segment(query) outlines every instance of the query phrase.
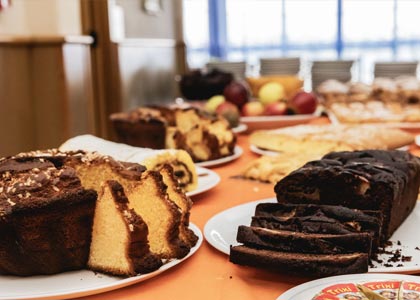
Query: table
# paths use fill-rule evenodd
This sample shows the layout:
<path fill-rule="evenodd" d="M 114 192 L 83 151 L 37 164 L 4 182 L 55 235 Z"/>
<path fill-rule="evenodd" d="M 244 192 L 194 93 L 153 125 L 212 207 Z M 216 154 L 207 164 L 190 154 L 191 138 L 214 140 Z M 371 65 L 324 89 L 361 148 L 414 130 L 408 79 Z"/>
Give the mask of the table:
<path fill-rule="evenodd" d="M 295 277 L 233 264 L 228 261 L 228 256 L 216 250 L 204 240 L 201 248 L 190 258 L 177 266 L 153 278 L 135 285 L 105 293 L 84 297 L 82 299 L 127 299 L 156 300 L 181 299 L 185 300 L 194 299 L 208 299 L 217 300 L 222 299 L 263 300 L 275 299 L 287 289 L 312 279 L 309 278 Z M 219 212 L 231 207 L 244 203 L 275 196 L 272 184 L 234 178 L 246 166 L 249 161 L 259 156 L 249 151 L 248 135 L 241 133 L 238 137 L 238 144 L 244 151 L 243 155 L 234 161 L 211 169 L 220 175 L 221 181 L 216 187 L 205 193 L 193 197 L 194 204 L 191 213 L 190 220 L 202 230 L 208 219 Z M 412 144 L 409 150 L 415 154 L 420 155 L 420 148 Z M 319 119 L 312 123 L 327 123 L 326 119 Z"/>

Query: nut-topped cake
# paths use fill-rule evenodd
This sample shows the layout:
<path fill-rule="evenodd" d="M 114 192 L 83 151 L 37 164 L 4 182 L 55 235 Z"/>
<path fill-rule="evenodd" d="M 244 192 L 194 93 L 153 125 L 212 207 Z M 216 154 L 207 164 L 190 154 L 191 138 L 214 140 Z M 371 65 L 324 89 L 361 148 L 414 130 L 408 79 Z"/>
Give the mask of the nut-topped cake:
<path fill-rule="evenodd" d="M 133 276 L 139 273 L 152 272 L 171 259 L 184 257 L 197 242 L 197 237 L 189 228 L 189 212 L 192 204 L 181 190 L 170 166 L 166 165 L 162 166 L 162 172 L 146 170 L 143 165 L 116 161 L 110 157 L 81 151 L 63 152 L 54 149 L 17 154 L 17 156 L 0 159 L 0 274 L 27 276 L 31 275 L 50 274 L 89 267 L 93 269 L 123 276 Z M 120 249 L 127 249 L 126 253 L 120 253 Z M 90 264 L 86 264 L 90 254 Z M 102 249 L 104 245 L 110 249 Z"/>
<path fill-rule="evenodd" d="M 0 273 L 18 275 L 50 274 L 83 268 L 86 264 L 88 257 L 91 238 L 91 229 L 96 199 L 97 195 L 95 191 L 83 188 L 73 168 L 65 167 L 58 169 L 52 163 L 41 158 L 15 158 L 0 161 L 0 259 Z"/>

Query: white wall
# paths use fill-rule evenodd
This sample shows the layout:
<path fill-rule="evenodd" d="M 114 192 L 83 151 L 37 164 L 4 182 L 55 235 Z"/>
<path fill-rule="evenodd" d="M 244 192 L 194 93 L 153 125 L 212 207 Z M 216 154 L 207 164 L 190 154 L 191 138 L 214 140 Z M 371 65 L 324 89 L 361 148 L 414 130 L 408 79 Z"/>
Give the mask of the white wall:
<path fill-rule="evenodd" d="M 81 21 L 80 4 L 79 0 L 12 0 L 12 6 L 0 12 L 0 34 L 11 35 L 77 35 L 81 34 Z"/>

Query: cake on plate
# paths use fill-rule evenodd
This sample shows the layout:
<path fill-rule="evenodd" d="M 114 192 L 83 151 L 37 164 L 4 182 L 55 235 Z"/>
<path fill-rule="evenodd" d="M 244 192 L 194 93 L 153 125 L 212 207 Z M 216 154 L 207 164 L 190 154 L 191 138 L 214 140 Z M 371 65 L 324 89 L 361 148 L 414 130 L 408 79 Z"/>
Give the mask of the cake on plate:
<path fill-rule="evenodd" d="M 155 149 L 182 149 L 188 152 L 195 162 L 206 161 L 225 157 L 233 154 L 234 149 L 236 142 L 236 136 L 232 131 L 227 120 L 218 116 L 209 116 L 202 111 L 195 107 L 181 108 L 153 107 L 143 107 L 124 113 L 117 113 L 110 116 L 111 120 L 114 125 L 119 142 L 140 147 L 147 147 Z"/>

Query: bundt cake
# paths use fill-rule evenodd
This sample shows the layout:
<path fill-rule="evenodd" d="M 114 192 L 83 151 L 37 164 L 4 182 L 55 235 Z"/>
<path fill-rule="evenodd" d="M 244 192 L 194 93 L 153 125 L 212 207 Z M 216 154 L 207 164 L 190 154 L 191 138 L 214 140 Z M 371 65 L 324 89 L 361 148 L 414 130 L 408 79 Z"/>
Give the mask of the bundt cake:
<path fill-rule="evenodd" d="M 147 226 L 140 216 L 128 208 L 128 200 L 124 193 L 123 187 L 117 181 L 107 181 L 102 184 L 102 189 L 98 196 L 95 210 L 92 233 L 92 239 L 88 263 L 88 267 L 93 270 L 124 276 L 133 276 L 139 273 L 147 273 L 157 269 L 163 264 L 160 258 L 150 253 L 148 239 L 148 230 Z"/>
<path fill-rule="evenodd" d="M 20 275 L 49 274 L 88 267 L 96 270 L 124 276 L 130 276 L 153 271 L 169 259 L 185 257 L 198 238 L 188 228 L 191 202 L 180 189 L 170 166 L 161 166 L 163 177 L 158 171 L 151 171 L 138 164 L 118 162 L 110 157 L 81 151 L 71 152 L 61 152 L 55 149 L 20 154 L 14 157 L 0 159 L 0 232 L 2 239 L 0 243 L 0 273 Z M 172 195 L 174 202 L 169 198 L 167 191 Z M 90 257 L 88 252 L 92 241 Z"/>
<path fill-rule="evenodd" d="M 43 274 L 51 274 L 84 268 L 88 259 L 91 236 L 91 229 L 97 193 L 93 190 L 84 188 L 77 177 L 74 169 L 67 167 L 57 168 L 50 162 L 41 158 L 28 157 L 1 159 L 0 161 L 0 273 L 23 276 Z"/>

